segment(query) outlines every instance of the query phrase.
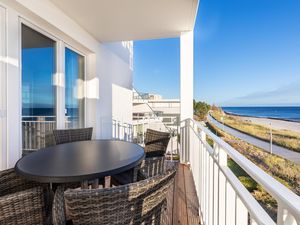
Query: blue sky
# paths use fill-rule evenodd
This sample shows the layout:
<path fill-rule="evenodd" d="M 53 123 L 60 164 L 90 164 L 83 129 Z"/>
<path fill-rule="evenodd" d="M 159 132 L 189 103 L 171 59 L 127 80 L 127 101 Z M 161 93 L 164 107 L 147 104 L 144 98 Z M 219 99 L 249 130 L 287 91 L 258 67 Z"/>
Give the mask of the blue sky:
<path fill-rule="evenodd" d="M 54 48 L 48 47 L 43 48 L 36 48 L 22 49 L 22 99 L 24 108 L 55 108 L 55 89 L 53 85 L 52 77 L 54 73 L 55 69 L 55 52 Z M 75 88 L 77 79 L 83 74 L 79 74 L 79 62 L 80 58 L 78 54 L 71 50 L 66 48 L 65 54 L 66 62 L 66 92 L 66 108 L 74 108 L 78 107 L 78 100 L 75 96 Z"/>
<path fill-rule="evenodd" d="M 194 98 L 221 105 L 244 106 L 267 105 L 300 105 L 300 0 L 293 0 L 201 0 L 195 27 L 195 37 L 194 50 L 195 54 L 194 71 Z M 179 98 L 179 38 L 171 39 L 134 42 L 134 85 L 140 92 L 153 92 L 161 94 L 166 98 Z"/>

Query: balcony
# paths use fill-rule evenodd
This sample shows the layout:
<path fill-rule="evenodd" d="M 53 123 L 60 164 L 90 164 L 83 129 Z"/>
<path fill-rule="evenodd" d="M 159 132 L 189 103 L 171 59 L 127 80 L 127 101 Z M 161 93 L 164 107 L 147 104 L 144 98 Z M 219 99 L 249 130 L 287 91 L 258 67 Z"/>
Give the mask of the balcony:
<path fill-rule="evenodd" d="M 198 4 L 198 0 L 178 1 L 165 0 L 146 1 L 132 0 L 119 7 L 120 1 L 88 1 L 78 0 L 76 5 L 70 0 L 45 0 L 41 1 L 23 0 L 12 1 L 0 0 L 0 93 L 0 170 L 11 169 L 23 154 L 45 147 L 47 132 L 56 129 L 91 126 L 94 130 L 93 139 L 115 139 L 138 143 L 144 145 L 145 132 L 148 127 L 173 133 L 167 151 L 168 164 L 178 163 L 175 159 L 180 159 L 173 192 L 168 197 L 168 202 L 172 203 L 167 215 L 167 224 L 244 225 L 274 225 L 300 225 L 300 198 L 251 162 L 233 148 L 212 133 L 205 127 L 191 119 L 193 115 L 193 32 Z M 177 106 L 181 119 L 168 121 L 177 128 L 171 130 L 165 129 L 163 121 L 150 111 L 150 119 L 145 119 L 145 114 L 133 116 L 132 103 L 133 46 L 131 40 L 165 38 L 180 37 L 180 106 L 176 103 L 162 103 L 155 105 L 160 111 Z M 35 69 L 36 64 L 44 68 L 43 64 L 35 63 L 39 56 L 31 56 L 33 64 L 25 64 L 20 43 L 23 37 L 23 50 L 41 48 L 41 41 L 33 41 L 38 37 L 47 42 L 44 48 L 51 46 L 46 63 L 51 70 L 43 73 L 41 77 L 47 77 L 47 93 L 39 82 L 33 97 L 46 96 L 53 112 L 50 116 L 22 115 L 22 103 L 31 103 L 30 90 L 35 88 L 29 83 L 23 86 L 23 68 Z M 276 218 L 270 216 L 267 212 L 242 184 L 228 167 L 228 158 L 232 159 L 273 197 L 277 201 Z M 73 118 L 71 127 L 70 118 L 66 116 L 67 101 L 76 100 L 82 126 Z M 68 60 L 66 53 L 72 53 L 78 60 L 77 72 L 80 64 L 83 73 L 68 72 Z M 135 101 L 142 104 L 148 103 L 144 98 L 136 96 Z M 74 77 L 74 86 L 64 81 Z M 35 71 L 30 71 L 31 81 L 35 80 Z M 35 33 L 34 38 L 28 37 L 28 32 Z M 68 93 L 73 97 L 68 99 Z M 26 32 L 19 32 L 23 28 Z M 213 143 L 208 142 L 208 137 Z"/>
<path fill-rule="evenodd" d="M 172 210 L 168 210 L 167 214 L 168 224 L 200 224 L 214 224 L 219 225 L 226 224 L 247 225 L 264 224 L 295 225 L 300 223 L 300 198 L 284 186 L 267 174 L 198 122 L 188 119 L 181 122 L 180 131 L 180 148 L 172 148 L 168 150 L 168 155 L 170 159 L 166 165 L 178 164 L 173 159 L 173 154 L 179 154 L 180 158 L 180 162 L 177 168 L 177 174 L 175 180 L 175 185 L 172 194 L 168 195 L 168 200 L 172 205 Z M 227 165 L 228 158 L 232 159 L 242 168 L 276 200 L 277 204 L 277 218 L 272 218 L 260 204 L 240 182 Z M 133 125 L 127 124 L 123 124 L 119 121 L 112 121 L 113 130 L 115 139 L 130 141 L 134 141 Z M 43 119 L 37 125 L 33 124 L 31 129 L 37 129 L 36 135 L 43 133 L 46 129 L 48 122 Z M 207 138 L 213 139 L 213 144 L 208 144 Z M 28 137 L 28 140 L 35 139 Z"/>

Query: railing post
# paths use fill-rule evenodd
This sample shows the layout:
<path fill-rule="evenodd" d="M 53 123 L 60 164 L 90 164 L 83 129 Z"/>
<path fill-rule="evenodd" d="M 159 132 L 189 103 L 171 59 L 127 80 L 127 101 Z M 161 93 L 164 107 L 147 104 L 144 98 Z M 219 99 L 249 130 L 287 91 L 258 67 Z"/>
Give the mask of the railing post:
<path fill-rule="evenodd" d="M 213 225 L 218 225 L 219 217 L 219 213 L 218 215 L 219 209 L 219 168 L 216 162 L 214 162 L 214 177 L 213 194 L 213 209 L 214 213 L 213 218 Z M 216 144 L 214 144 L 214 157 L 218 162 L 219 152 L 218 145 Z"/>
<path fill-rule="evenodd" d="M 280 225 L 297 225 L 296 219 L 287 211 L 289 210 L 284 209 L 284 208 L 280 202 L 278 202 L 277 219 L 277 224 Z"/>
<path fill-rule="evenodd" d="M 213 155 L 209 155 L 209 208 L 208 206 L 209 214 L 209 224 L 212 225 L 214 225 L 213 224 L 214 218 L 213 220 L 214 214 L 214 180 L 214 164 Z"/>
<path fill-rule="evenodd" d="M 219 172 L 219 194 L 218 192 L 219 198 L 219 207 L 218 211 L 219 215 L 219 225 L 225 225 L 226 223 L 226 178 L 222 171 L 220 169 Z M 218 145 L 218 156 L 219 166 L 222 167 L 226 167 L 227 165 L 227 156 L 226 152 L 222 149 L 222 147 Z"/>
<path fill-rule="evenodd" d="M 190 157 L 191 153 L 190 150 L 191 152 L 190 145 L 190 139 L 191 141 L 190 131 L 191 127 L 190 129 L 190 121 L 188 120 L 186 120 L 186 141 L 185 154 L 186 156 L 185 161 L 186 163 L 190 163 Z"/>
<path fill-rule="evenodd" d="M 226 224 L 235 224 L 236 214 L 236 194 L 232 186 L 229 182 L 226 182 Z"/>
<path fill-rule="evenodd" d="M 257 223 L 254 219 L 250 219 L 250 225 L 259 225 Z"/>
<path fill-rule="evenodd" d="M 181 146 L 180 151 L 181 151 L 180 158 L 180 162 L 182 163 L 186 163 L 187 161 L 187 154 L 186 156 L 187 150 L 187 137 L 188 139 L 187 134 L 187 121 L 184 121 L 184 124 L 182 128 L 181 126 L 180 142 Z"/>
<path fill-rule="evenodd" d="M 120 121 L 118 121 L 118 126 L 117 124 L 118 129 L 117 127 L 118 130 L 117 139 L 120 139 Z"/>
<path fill-rule="evenodd" d="M 173 136 L 174 136 L 172 132 L 171 136 L 170 141 L 171 139 L 171 160 L 173 163 Z"/>
<path fill-rule="evenodd" d="M 184 126 L 182 128 L 181 126 L 180 139 L 181 150 L 180 161 L 182 163 L 189 163 L 190 161 L 190 151 L 189 147 L 190 141 L 190 122 L 189 120 L 185 120 L 184 122 Z"/>
<path fill-rule="evenodd" d="M 183 138 L 184 134 L 184 127 L 181 127 L 180 125 L 180 163 L 183 163 L 184 162 L 183 158 L 184 156 L 183 157 L 184 151 L 184 136 Z"/>
<path fill-rule="evenodd" d="M 241 200 L 239 196 L 236 196 L 236 220 L 235 218 L 236 223 L 234 224 L 239 225 L 248 225 L 248 211 L 247 209 Z"/>

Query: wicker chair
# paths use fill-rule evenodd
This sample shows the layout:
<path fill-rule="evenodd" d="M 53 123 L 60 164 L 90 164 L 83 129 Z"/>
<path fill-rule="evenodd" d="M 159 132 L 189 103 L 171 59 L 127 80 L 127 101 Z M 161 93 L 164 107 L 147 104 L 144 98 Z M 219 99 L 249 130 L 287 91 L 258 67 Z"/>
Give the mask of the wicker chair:
<path fill-rule="evenodd" d="M 137 178 L 140 180 L 146 176 L 147 177 L 151 176 L 156 175 L 163 171 L 164 167 L 164 157 L 170 138 L 170 133 L 162 132 L 150 129 L 147 129 L 146 134 L 145 142 L 145 146 L 144 151 L 145 149 L 146 158 L 142 164 L 144 164 L 144 172 L 140 173 L 140 165 L 136 167 L 133 171 L 129 171 L 116 175 L 112 176 L 115 185 L 116 184 L 122 185 L 138 181 L 135 179 Z"/>
<path fill-rule="evenodd" d="M 167 203 L 166 195 L 173 187 L 174 178 L 176 171 L 172 170 L 165 173 L 136 183 L 104 189 L 93 189 L 87 190 L 73 189 L 69 189 L 63 193 L 63 189 L 58 189 L 55 194 L 53 209 L 53 225 L 61 225 L 66 223 L 65 216 L 65 209 L 67 208 L 69 215 L 72 220 L 73 224 L 83 224 L 87 225 L 91 224 L 106 225 L 129 224 L 137 225 L 144 224 L 163 224 Z"/>
<path fill-rule="evenodd" d="M 145 158 L 140 165 L 136 166 L 134 169 L 115 175 L 112 176 L 114 186 L 115 185 L 123 185 L 136 182 L 154 176 L 158 175 L 163 173 L 165 169 L 165 157 L 152 157 L 148 158 Z"/>
<path fill-rule="evenodd" d="M 152 158 L 147 158 L 144 160 L 143 161 L 141 166 L 138 171 L 137 178 L 139 181 L 142 180 L 158 175 L 163 174 L 163 173 L 165 170 L 165 157 L 150 157 Z"/>
<path fill-rule="evenodd" d="M 52 129 L 50 132 L 49 130 L 49 132 L 45 134 L 45 147 L 48 147 L 56 145 Z"/>
<path fill-rule="evenodd" d="M 146 134 L 145 141 L 145 148 L 146 158 L 151 157 L 157 157 L 164 156 L 166 152 L 167 147 L 170 139 L 170 134 L 166 132 L 162 132 L 150 129 L 147 129 Z"/>
<path fill-rule="evenodd" d="M 50 224 L 51 218 L 50 214 L 51 210 L 50 197 L 50 192 L 47 186 L 40 186 L 41 184 L 34 182 L 27 181 L 16 174 L 13 169 L 8 169 L 0 172 L 0 224 L 12 225 L 18 224 L 22 225 L 41 224 Z"/>
<path fill-rule="evenodd" d="M 72 142 L 88 140 L 91 140 L 92 136 L 93 128 L 91 127 L 89 128 L 72 129 L 54 130 L 53 129 L 53 133 L 54 139 L 56 144 L 60 144 Z"/>
<path fill-rule="evenodd" d="M 139 171 L 143 163 L 142 161 L 142 163 L 132 169 L 128 171 L 126 171 L 122 173 L 111 176 L 112 180 L 112 183 L 115 185 L 123 185 L 136 182 L 138 181 L 139 173 Z"/>

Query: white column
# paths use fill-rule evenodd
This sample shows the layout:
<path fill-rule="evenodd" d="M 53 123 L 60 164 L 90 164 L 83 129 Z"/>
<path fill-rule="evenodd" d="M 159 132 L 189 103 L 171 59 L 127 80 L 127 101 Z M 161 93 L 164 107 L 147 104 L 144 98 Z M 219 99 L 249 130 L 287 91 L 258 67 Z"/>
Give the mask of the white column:
<path fill-rule="evenodd" d="M 56 124 L 58 129 L 64 129 L 65 127 L 65 46 L 63 41 L 57 41 L 56 46 L 57 53 L 56 56 L 56 71 L 58 71 L 54 74 L 53 81 L 54 86 L 55 84 L 56 90 Z"/>
<path fill-rule="evenodd" d="M 181 121 L 188 118 L 193 118 L 193 51 L 194 53 L 193 44 L 194 38 L 193 31 L 188 31 L 190 32 L 185 32 L 181 34 L 180 41 L 180 90 L 181 110 L 180 109 L 181 116 Z"/>
<path fill-rule="evenodd" d="M 7 158 L 6 137 L 6 76 L 7 78 L 6 69 L 6 60 L 7 62 L 6 53 L 6 34 L 5 30 L 6 26 L 6 21 L 5 17 L 6 12 L 5 9 L 0 6 L 0 170 L 3 170 L 7 168 Z"/>
<path fill-rule="evenodd" d="M 22 141 L 21 123 L 22 111 L 22 97 L 21 92 L 22 82 L 21 77 L 20 44 L 21 39 L 20 30 L 19 15 L 13 10 L 8 8 L 7 11 L 7 60 L 6 64 L 7 74 L 7 136 L 7 168 L 11 168 L 15 166 L 16 161 L 21 157 L 22 147 L 21 141 Z"/>
<path fill-rule="evenodd" d="M 100 132 L 100 127 L 98 123 L 100 120 L 99 112 L 100 108 L 96 106 L 99 101 L 99 79 L 96 75 L 96 54 L 92 53 L 92 54 L 87 55 L 86 64 L 86 103 L 85 126 L 88 127 L 93 127 L 93 138 L 99 138 Z"/>

